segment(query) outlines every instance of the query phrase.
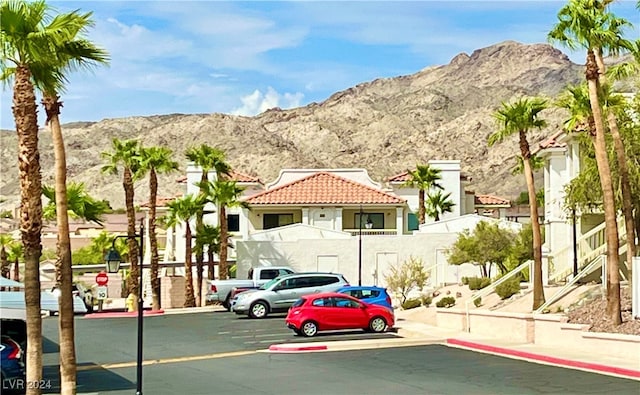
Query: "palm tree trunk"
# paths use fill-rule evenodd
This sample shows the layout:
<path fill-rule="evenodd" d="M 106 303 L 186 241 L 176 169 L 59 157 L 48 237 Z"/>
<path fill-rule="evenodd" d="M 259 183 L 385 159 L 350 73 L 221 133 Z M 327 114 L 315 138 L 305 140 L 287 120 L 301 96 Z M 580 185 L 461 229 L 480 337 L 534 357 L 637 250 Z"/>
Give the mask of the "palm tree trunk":
<path fill-rule="evenodd" d="M 21 237 L 24 250 L 25 268 L 25 296 L 27 327 L 26 379 L 28 383 L 38 383 L 42 378 L 42 323 L 40 297 L 40 284 L 39 261 L 41 254 L 42 204 L 41 199 L 42 190 L 39 158 L 38 141 L 37 108 L 30 70 L 23 66 L 18 66 L 15 73 L 15 81 L 13 95 L 13 111 L 18 139 L 18 162 L 21 191 L 21 206 L 20 221 Z M 38 388 L 27 388 L 27 395 L 38 395 L 42 391 Z"/>
<path fill-rule="evenodd" d="M 624 146 L 619 130 L 616 117 L 613 111 L 609 110 L 607 116 L 607 120 L 613 141 L 619 170 L 622 196 L 622 206 L 625 223 L 627 249 L 626 253 L 627 265 L 629 272 L 629 282 L 632 278 L 632 262 L 636 252 L 634 219 L 633 212 L 631 190 L 627 158 L 625 151 Z M 596 51 L 595 54 L 600 74 L 600 85 L 606 84 L 606 67 L 602 57 L 601 51 Z"/>
<path fill-rule="evenodd" d="M 419 203 L 419 224 L 424 224 L 425 222 L 425 211 L 426 213 L 425 206 L 425 192 L 422 188 L 418 191 Z"/>
<path fill-rule="evenodd" d="M 9 278 L 10 268 L 10 264 L 9 264 L 7 255 L 6 250 L 4 246 L 3 245 L 1 249 L 0 247 L 0 275 L 5 278 Z"/>
<path fill-rule="evenodd" d="M 56 217 L 58 232 L 57 246 L 58 258 L 56 262 L 56 278 L 59 278 L 60 295 L 59 302 L 60 307 L 58 320 L 59 328 L 60 354 L 59 358 L 60 364 L 61 395 L 72 395 L 76 393 L 76 361 L 74 329 L 74 311 L 72 289 L 72 267 L 71 246 L 69 234 L 69 229 L 66 178 L 66 159 L 65 148 L 59 118 L 61 104 L 57 96 L 48 95 L 42 100 L 47 114 L 47 122 L 51 129 L 54 152 L 55 168 L 55 183 Z"/>
<path fill-rule="evenodd" d="M 19 260 L 17 256 L 15 259 L 14 265 L 14 269 L 13 280 L 16 281 L 20 281 L 19 264 Z"/>
<path fill-rule="evenodd" d="M 187 219 L 186 223 L 185 238 L 186 238 L 185 259 L 185 302 L 184 307 L 195 307 L 195 301 L 193 285 L 192 264 L 192 235 L 190 226 Z"/>
<path fill-rule="evenodd" d="M 219 272 L 219 279 L 228 279 L 227 251 L 228 247 L 228 229 L 226 217 L 226 209 L 223 203 L 219 207 L 219 219 L 220 233 Z"/>
<path fill-rule="evenodd" d="M 160 293 L 161 284 L 158 275 L 159 267 L 158 244 L 156 230 L 156 204 L 158 183 L 155 168 L 150 168 L 150 197 L 149 220 L 149 235 L 151 254 L 150 269 L 150 273 L 152 292 L 152 310 L 158 310 L 161 308 Z"/>
<path fill-rule="evenodd" d="M 134 189 L 131 171 L 128 167 L 125 167 L 123 173 L 123 186 L 125 193 L 125 202 L 128 224 L 127 229 L 128 239 L 129 257 L 131 264 L 129 276 L 127 280 L 129 294 L 135 296 L 137 301 L 138 289 L 138 281 L 139 275 L 138 270 L 138 259 L 139 257 L 137 241 L 135 236 L 136 232 L 136 221 L 134 205 Z M 137 303 L 134 303 L 134 310 L 137 310 Z"/>
<path fill-rule="evenodd" d="M 202 245 L 201 248 L 197 248 L 196 253 L 196 268 L 197 266 L 196 279 L 197 287 L 195 296 L 196 306 L 201 306 L 202 298 L 202 277 L 204 257 L 204 249 Z M 201 211 L 200 209 L 196 217 L 196 235 L 202 232 L 204 225 L 203 220 L 204 210 L 203 206 Z M 203 184 L 208 181 L 208 173 L 203 167 L 201 178 L 201 183 Z M 202 197 L 203 193 L 201 188 L 200 193 Z"/>
<path fill-rule="evenodd" d="M 214 256 L 214 252 L 212 248 L 209 248 L 212 246 L 209 246 L 207 254 L 208 254 L 208 279 L 210 280 L 214 280 L 215 278 L 215 273 Z"/>
<path fill-rule="evenodd" d="M 605 230 L 607 246 L 607 304 L 606 313 L 613 324 L 618 325 L 622 323 L 620 300 L 620 285 L 618 272 L 619 268 L 618 257 L 619 244 L 616 217 L 616 208 L 611 173 L 607 156 L 604 125 L 598 95 L 600 91 L 598 69 L 593 50 L 587 51 L 586 77 L 588 84 L 591 107 L 596 129 L 594 144 L 595 157 L 597 164 L 603 195 L 603 204 L 605 220 Z"/>
<path fill-rule="evenodd" d="M 531 162 L 531 157 L 530 148 L 524 131 L 520 131 L 520 147 L 523 160 L 523 164 L 529 197 L 530 213 L 530 220 L 532 227 L 532 240 L 534 262 L 533 285 L 533 304 L 532 309 L 537 310 L 541 305 L 545 303 L 545 299 L 542 276 L 542 255 L 541 248 L 542 244 L 541 237 L 541 231 L 538 214 L 538 207 L 536 197 L 534 178 Z"/>

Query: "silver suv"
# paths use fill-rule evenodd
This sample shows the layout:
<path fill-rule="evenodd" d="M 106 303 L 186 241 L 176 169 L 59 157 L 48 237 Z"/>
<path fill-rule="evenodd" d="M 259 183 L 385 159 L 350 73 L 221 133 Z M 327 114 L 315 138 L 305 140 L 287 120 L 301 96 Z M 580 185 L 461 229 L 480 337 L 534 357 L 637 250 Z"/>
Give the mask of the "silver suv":
<path fill-rule="evenodd" d="M 277 277 L 255 290 L 251 290 L 238 294 L 232 302 L 232 310 L 238 315 L 248 315 L 252 318 L 265 318 L 269 313 L 285 312 L 302 296 L 315 293 L 336 291 L 340 288 L 349 284 L 343 275 L 334 273 L 295 273 Z"/>

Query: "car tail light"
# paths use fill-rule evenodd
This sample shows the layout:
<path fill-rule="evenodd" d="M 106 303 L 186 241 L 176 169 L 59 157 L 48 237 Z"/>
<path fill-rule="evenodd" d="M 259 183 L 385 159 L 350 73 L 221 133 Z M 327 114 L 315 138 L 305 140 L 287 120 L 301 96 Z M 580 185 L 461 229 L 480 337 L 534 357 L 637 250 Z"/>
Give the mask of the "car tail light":
<path fill-rule="evenodd" d="M 392 302 L 390 297 L 387 293 L 386 300 L 386 302 L 390 305 L 392 305 Z"/>
<path fill-rule="evenodd" d="M 217 287 L 215 285 L 211 284 L 210 287 L 210 289 L 212 293 L 216 293 L 217 291 Z"/>
<path fill-rule="evenodd" d="M 20 359 L 21 357 L 21 349 L 19 345 L 14 341 L 8 338 L 5 342 L 13 347 L 13 351 L 9 354 L 7 358 L 11 360 L 16 359 Z"/>

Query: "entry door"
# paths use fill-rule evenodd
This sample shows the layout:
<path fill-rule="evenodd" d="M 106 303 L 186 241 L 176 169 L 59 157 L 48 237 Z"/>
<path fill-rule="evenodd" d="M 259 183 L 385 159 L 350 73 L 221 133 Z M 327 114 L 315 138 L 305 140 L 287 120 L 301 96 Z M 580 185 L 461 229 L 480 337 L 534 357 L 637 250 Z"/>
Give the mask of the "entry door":
<path fill-rule="evenodd" d="M 398 263 L 398 254 L 393 252 L 377 252 L 376 255 L 376 264 L 374 272 L 372 273 L 373 279 L 373 286 L 379 286 L 386 287 L 385 275 L 386 276 L 390 274 L 390 268 Z"/>

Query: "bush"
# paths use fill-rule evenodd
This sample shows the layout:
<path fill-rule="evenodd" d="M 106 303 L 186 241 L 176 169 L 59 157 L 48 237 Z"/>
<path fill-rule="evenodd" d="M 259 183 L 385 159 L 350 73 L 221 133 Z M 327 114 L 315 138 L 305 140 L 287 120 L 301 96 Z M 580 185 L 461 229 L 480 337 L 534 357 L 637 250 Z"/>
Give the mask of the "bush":
<path fill-rule="evenodd" d="M 469 283 L 469 277 L 462 277 L 461 281 L 463 285 L 468 285 Z"/>
<path fill-rule="evenodd" d="M 497 286 L 495 290 L 497 294 L 502 298 L 500 299 L 506 299 L 519 292 L 520 292 L 520 282 L 519 278 L 512 278 Z"/>
<path fill-rule="evenodd" d="M 436 306 L 441 308 L 444 307 L 448 308 L 454 306 L 456 301 L 454 297 L 443 297 L 443 298 L 439 300 L 436 304 Z"/>
<path fill-rule="evenodd" d="M 422 303 L 420 299 L 412 298 L 413 299 L 408 299 L 403 303 L 402 304 L 402 308 L 405 310 L 412 309 L 421 306 Z"/>
<path fill-rule="evenodd" d="M 470 290 L 479 290 L 491 284 L 491 280 L 490 278 L 482 277 L 470 277 L 472 278 L 468 278 L 468 285 Z"/>
<path fill-rule="evenodd" d="M 425 295 L 426 296 L 422 296 L 421 301 L 423 306 L 428 307 L 430 306 L 432 302 L 432 298 L 431 296 Z"/>
<path fill-rule="evenodd" d="M 482 304 L 482 299 L 483 298 L 479 297 L 475 299 L 474 300 L 473 302 L 476 307 L 480 307 Z"/>

